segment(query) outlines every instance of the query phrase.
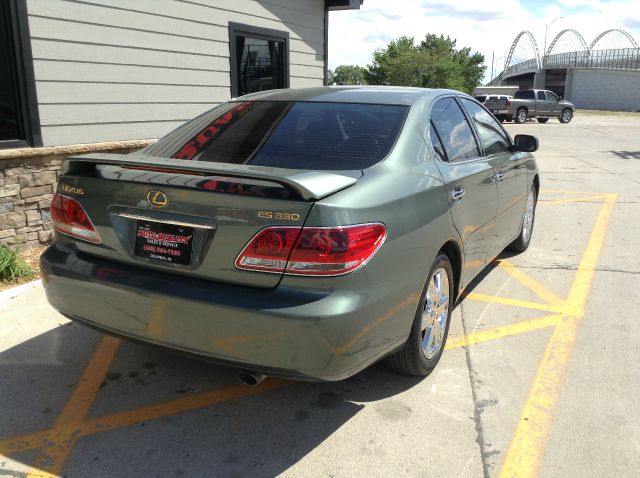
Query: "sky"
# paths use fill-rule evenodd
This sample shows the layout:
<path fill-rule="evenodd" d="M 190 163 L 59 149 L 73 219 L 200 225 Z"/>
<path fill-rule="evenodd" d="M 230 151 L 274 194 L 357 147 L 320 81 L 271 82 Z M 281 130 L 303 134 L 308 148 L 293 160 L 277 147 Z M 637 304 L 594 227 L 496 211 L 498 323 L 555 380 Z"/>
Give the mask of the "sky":
<path fill-rule="evenodd" d="M 384 48 L 390 41 L 403 35 L 412 36 L 419 42 L 428 33 L 441 34 L 456 39 L 458 48 L 467 47 L 484 54 L 487 67 L 485 82 L 490 78 L 493 54 L 494 76 L 503 69 L 506 56 L 515 37 L 522 30 L 530 30 L 535 37 L 541 53 L 545 43 L 545 27 L 547 31 L 547 47 L 561 30 L 571 28 L 578 30 L 589 44 L 604 30 L 615 28 L 626 30 L 640 43 L 640 0 L 474 0 L 365 0 L 360 10 L 330 12 L 329 20 L 329 69 L 345 63 L 367 67 L 376 48 Z M 558 44 L 559 49 L 568 48 L 574 39 L 567 35 Z M 528 48 L 528 43 L 523 43 L 518 49 L 524 54 Z"/>

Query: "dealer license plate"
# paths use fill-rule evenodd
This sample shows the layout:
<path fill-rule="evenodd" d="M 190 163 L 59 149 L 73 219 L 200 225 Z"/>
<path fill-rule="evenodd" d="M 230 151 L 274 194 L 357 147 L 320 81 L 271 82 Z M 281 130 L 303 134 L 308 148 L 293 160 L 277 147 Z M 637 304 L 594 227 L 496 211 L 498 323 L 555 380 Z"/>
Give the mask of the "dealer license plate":
<path fill-rule="evenodd" d="M 194 228 L 179 225 L 155 222 L 143 220 L 138 220 L 136 228 L 135 255 L 138 256 L 148 258 L 161 262 L 187 265 L 191 264 L 192 254 Z"/>

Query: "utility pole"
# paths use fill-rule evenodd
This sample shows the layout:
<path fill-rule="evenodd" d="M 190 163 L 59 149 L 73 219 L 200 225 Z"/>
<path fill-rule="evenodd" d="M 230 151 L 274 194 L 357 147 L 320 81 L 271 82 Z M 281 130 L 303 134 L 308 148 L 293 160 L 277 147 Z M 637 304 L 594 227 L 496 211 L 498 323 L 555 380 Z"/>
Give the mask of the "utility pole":
<path fill-rule="evenodd" d="M 493 80 L 494 76 L 494 67 L 495 55 L 495 51 L 493 51 L 492 54 L 492 58 L 491 75 L 491 80 Z"/>

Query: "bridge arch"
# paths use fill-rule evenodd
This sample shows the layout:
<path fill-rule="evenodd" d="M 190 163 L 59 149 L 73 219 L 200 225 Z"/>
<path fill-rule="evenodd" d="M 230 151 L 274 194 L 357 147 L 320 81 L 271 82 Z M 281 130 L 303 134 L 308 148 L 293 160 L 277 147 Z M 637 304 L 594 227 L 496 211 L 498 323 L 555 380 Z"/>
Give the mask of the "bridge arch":
<path fill-rule="evenodd" d="M 534 49 L 536 62 L 539 68 L 541 66 L 539 50 L 537 43 L 533 35 L 530 31 L 525 30 L 519 33 L 514 40 L 512 44 L 506 59 L 504 69 L 506 70 L 511 65 L 511 61 L 515 50 L 522 37 L 528 38 L 530 42 Z"/>
<path fill-rule="evenodd" d="M 604 37 L 612 33 L 618 33 L 623 35 L 631 44 L 635 49 L 640 49 L 640 47 L 633 37 L 627 32 L 623 30 L 619 29 L 609 29 L 599 34 L 592 42 L 589 47 L 590 50 L 593 50 L 596 44 Z"/>
<path fill-rule="evenodd" d="M 546 56 L 550 54 L 553 50 L 560 38 L 567 34 L 572 34 L 579 40 L 580 44 L 584 51 L 588 53 L 590 49 L 584 38 L 577 30 L 573 29 L 564 29 L 558 33 L 549 46 L 547 50 L 544 54 Z"/>

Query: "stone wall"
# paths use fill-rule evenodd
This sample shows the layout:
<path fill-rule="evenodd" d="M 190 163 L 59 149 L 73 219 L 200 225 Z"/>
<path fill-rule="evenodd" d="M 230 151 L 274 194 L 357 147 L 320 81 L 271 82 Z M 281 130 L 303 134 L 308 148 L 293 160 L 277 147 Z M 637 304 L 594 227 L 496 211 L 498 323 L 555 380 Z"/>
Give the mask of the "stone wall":
<path fill-rule="evenodd" d="M 56 189 L 62 161 L 67 156 L 93 152 L 124 153 L 135 151 L 149 144 L 150 140 L 138 140 L 57 147 L 15 149 L 11 150 L 0 150 L 0 243 L 15 249 L 26 250 L 49 242 L 53 236 L 50 211 L 51 198 Z"/>

